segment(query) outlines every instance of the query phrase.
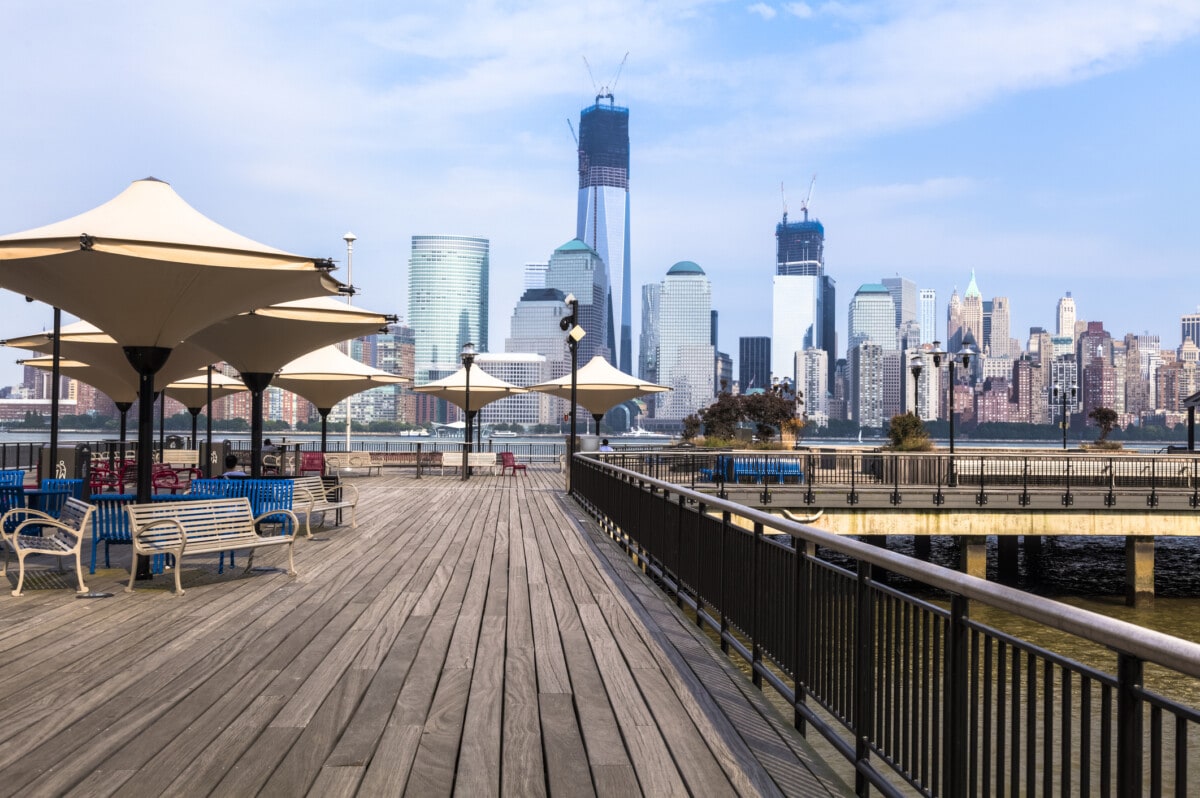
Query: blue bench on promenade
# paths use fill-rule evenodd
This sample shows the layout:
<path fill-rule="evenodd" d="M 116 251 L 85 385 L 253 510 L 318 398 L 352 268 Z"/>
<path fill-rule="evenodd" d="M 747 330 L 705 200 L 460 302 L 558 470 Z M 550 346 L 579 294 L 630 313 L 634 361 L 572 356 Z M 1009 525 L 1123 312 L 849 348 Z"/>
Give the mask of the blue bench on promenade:
<path fill-rule="evenodd" d="M 731 483 L 770 483 L 781 484 L 786 483 L 799 484 L 803 483 L 804 476 L 800 461 L 795 458 L 765 457 L 734 457 L 718 456 L 713 469 L 700 469 L 700 477 L 705 480 L 715 481 L 718 475 L 723 476 L 723 481 Z"/>

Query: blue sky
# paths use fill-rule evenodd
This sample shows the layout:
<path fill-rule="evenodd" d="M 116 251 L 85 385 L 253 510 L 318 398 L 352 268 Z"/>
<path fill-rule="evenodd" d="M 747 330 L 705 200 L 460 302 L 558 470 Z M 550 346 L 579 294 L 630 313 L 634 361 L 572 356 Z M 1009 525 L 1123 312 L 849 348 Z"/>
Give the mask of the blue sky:
<path fill-rule="evenodd" d="M 1200 75 L 1200 4 L 1178 0 L 1050 0 L 755 2 L 609 0 L 439 3 L 351 2 L 49 2 L 0 9 L 8 40 L 0 52 L 0 96 L 7 111 L 0 138 L 0 233 L 16 232 L 73 215 L 113 197 L 132 180 L 150 175 L 169 181 L 194 207 L 240 233 L 291 251 L 343 258 L 345 231 L 356 233 L 354 277 L 365 306 L 406 316 L 409 243 L 413 234 L 481 235 L 491 239 L 491 349 L 501 351 L 525 261 L 542 260 L 575 234 L 576 156 L 567 124 L 596 94 L 582 57 L 605 85 L 629 51 L 615 94 L 631 111 L 632 256 L 634 285 L 659 280 L 677 260 L 696 260 L 712 278 L 723 349 L 736 357 L 738 336 L 768 334 L 774 235 L 785 182 L 794 219 L 812 174 L 818 175 L 811 209 L 827 228 L 826 268 L 839 282 L 839 325 L 844 331 L 846 304 L 859 284 L 898 274 L 938 291 L 940 305 L 975 272 L 983 295 L 1011 298 L 1014 335 L 1024 340 L 1030 325 L 1053 326 L 1056 299 L 1072 290 L 1082 319 L 1103 320 L 1114 335 L 1149 330 L 1176 346 L 1179 316 L 1200 306 L 1196 212 L 1200 207 L 1200 116 L 1194 94 Z M 50 324 L 49 309 L 0 292 L 0 337 L 32 332 Z M 19 380 L 19 368 L 0 363 L 0 384 Z"/>

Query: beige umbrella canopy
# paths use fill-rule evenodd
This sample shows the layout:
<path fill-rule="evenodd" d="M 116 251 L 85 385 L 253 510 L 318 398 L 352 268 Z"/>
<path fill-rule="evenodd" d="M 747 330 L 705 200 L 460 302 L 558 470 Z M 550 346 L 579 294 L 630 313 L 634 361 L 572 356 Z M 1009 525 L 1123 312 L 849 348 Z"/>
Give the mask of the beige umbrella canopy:
<path fill-rule="evenodd" d="M 526 388 L 516 386 L 492 376 L 477 366 L 470 370 L 470 407 L 466 407 L 466 368 L 461 368 L 451 376 L 413 388 L 415 392 L 425 393 L 447 401 L 466 411 L 473 412 L 494 401 L 508 396 L 527 392 Z"/>
<path fill-rule="evenodd" d="M 63 326 L 60 332 L 60 350 L 62 357 L 72 359 L 99 370 L 103 370 L 130 382 L 136 394 L 138 383 L 138 374 L 127 358 L 123 349 L 114 338 L 87 321 L 79 321 Z M 161 390 L 164 385 L 188 376 L 217 359 L 213 354 L 189 342 L 184 342 L 175 347 L 168 362 L 155 376 L 155 390 Z M 48 353 L 53 344 L 53 333 L 49 330 L 0 341 L 0 344 L 39 352 Z M 95 383 L 81 377 L 84 382 L 94 385 L 116 401 L 116 397 Z"/>
<path fill-rule="evenodd" d="M 322 423 L 322 451 L 326 449 L 327 416 L 334 405 L 351 395 L 385 385 L 412 382 L 409 378 L 389 373 L 360 362 L 342 352 L 335 346 L 330 345 L 304 355 L 283 366 L 274 380 L 275 385 L 305 398 L 318 408 Z"/>
<path fill-rule="evenodd" d="M 203 373 L 198 375 L 175 381 L 167 385 L 164 390 L 168 396 L 181 403 L 190 410 L 194 408 L 203 408 L 208 402 L 209 376 Z M 224 397 L 230 394 L 247 390 L 242 381 L 215 371 L 210 375 L 213 399 Z"/>
<path fill-rule="evenodd" d="M 350 305 L 328 297 L 317 297 L 276 304 L 227 318 L 192 336 L 190 341 L 212 352 L 235 367 L 252 393 L 251 446 L 251 472 L 254 477 L 259 475 L 262 432 L 262 392 L 271 384 L 276 372 L 284 365 L 300 356 L 324 346 L 380 331 L 396 319 L 392 316 Z"/>
<path fill-rule="evenodd" d="M 596 356 L 576 372 L 576 391 L 578 404 L 590 412 L 595 419 L 598 435 L 600 421 L 605 413 L 614 406 L 646 394 L 670 391 L 669 387 L 637 379 L 615 368 L 603 356 Z M 529 387 L 529 390 L 545 393 L 570 400 L 572 378 L 568 375 L 553 381 Z"/>
<path fill-rule="evenodd" d="M 222 317 L 287 300 L 338 292 L 339 284 L 328 273 L 328 262 L 304 257 L 261 244 L 224 228 L 192 208 L 165 182 L 150 178 L 134 182 L 117 197 L 83 214 L 32 230 L 0 236 L 0 286 L 50 304 L 96 324 L 124 346 L 155 346 L 169 349 Z"/>
<path fill-rule="evenodd" d="M 138 398 L 137 375 L 126 365 L 125 370 L 128 374 L 115 374 L 107 369 L 94 366 L 78 360 L 60 360 L 59 367 L 61 374 L 90 385 L 105 394 L 114 402 L 120 413 L 119 444 L 120 451 L 124 452 L 127 433 L 127 412 Z M 48 356 L 16 361 L 22 365 L 29 365 L 48 372 L 53 371 L 53 357 Z"/>
<path fill-rule="evenodd" d="M 115 339 L 139 374 L 138 500 L 150 501 L 150 479 L 153 377 L 169 359 L 171 350 L 194 333 L 230 315 L 284 301 L 338 291 L 341 285 L 329 275 L 329 262 L 287 253 L 233 233 L 194 210 L 164 182 L 152 178 L 136 181 L 114 199 L 90 211 L 54 224 L 0 237 L 0 287 L 31 297 L 90 321 Z M 140 558 L 138 572 L 148 576 L 148 559 Z"/>

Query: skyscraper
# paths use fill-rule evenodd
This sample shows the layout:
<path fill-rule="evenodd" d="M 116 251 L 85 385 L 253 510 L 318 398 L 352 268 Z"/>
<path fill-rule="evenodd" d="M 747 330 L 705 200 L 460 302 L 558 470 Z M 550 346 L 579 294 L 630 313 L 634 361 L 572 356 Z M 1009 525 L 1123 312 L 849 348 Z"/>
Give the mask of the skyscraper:
<path fill-rule="evenodd" d="M 795 354 L 812 347 L 825 349 L 830 363 L 836 360 L 835 281 L 824 273 L 824 227 L 817 219 L 810 220 L 805 206 L 803 221 L 789 223 L 786 211 L 776 229 L 777 249 L 775 274 L 773 284 L 771 368 L 774 378 L 795 380 Z"/>
<path fill-rule="evenodd" d="M 1190 337 L 1194 343 L 1200 344 L 1200 309 L 1195 313 L 1182 315 L 1181 320 L 1181 334 L 1180 339 L 1181 343 Z"/>
<path fill-rule="evenodd" d="M 713 381 L 715 348 L 708 342 L 711 328 L 711 285 L 700 266 L 690 261 L 681 261 L 671 267 L 661 285 L 660 293 L 658 362 L 659 382 L 672 388 L 670 392 L 655 395 L 658 418 L 681 419 L 712 403 L 713 395 Z"/>
<path fill-rule="evenodd" d="M 611 361 L 611 351 L 607 344 L 608 297 L 609 293 L 606 267 L 603 260 L 595 250 L 579 239 L 574 239 L 555 250 L 550 259 L 546 275 L 546 289 L 559 289 L 564 295 L 571 294 L 579 301 L 579 313 L 578 324 L 583 327 L 585 334 L 578 347 L 578 360 L 581 365 L 586 364 L 596 355 L 600 355 Z"/>
<path fill-rule="evenodd" d="M 421 383 L 429 381 L 431 370 L 448 367 L 457 368 L 462 345 L 471 341 L 481 353 L 488 350 L 488 316 L 489 242 L 487 238 L 441 235 L 413 236 L 409 268 L 409 323 L 415 339 L 416 382 Z"/>
<path fill-rule="evenodd" d="M 895 308 L 895 325 L 898 330 L 907 322 L 916 321 L 918 317 L 917 296 L 916 282 L 900 277 L 881 279 L 882 285 L 887 288 L 893 300 Z"/>
<path fill-rule="evenodd" d="M 739 389 L 743 394 L 755 389 L 764 390 L 770 386 L 771 337 L 739 337 Z"/>
<path fill-rule="evenodd" d="M 962 338 L 965 345 L 969 337 L 977 351 L 981 351 L 984 340 L 984 331 L 983 327 L 984 315 L 983 301 L 981 293 L 976 283 L 974 270 L 972 270 L 970 281 L 964 295 L 961 308 Z"/>
<path fill-rule="evenodd" d="M 1059 299 L 1057 306 L 1057 318 L 1056 335 L 1061 337 L 1064 336 L 1070 336 L 1074 339 L 1075 333 L 1076 309 L 1074 301 L 1070 292 L 1066 292 L 1065 296 Z"/>
<path fill-rule="evenodd" d="M 658 382 L 659 305 L 661 285 L 657 283 L 642 285 L 641 328 L 639 346 L 639 355 L 638 378 L 652 382 Z M 653 408 L 655 404 L 651 403 L 649 407 Z"/>
<path fill-rule="evenodd" d="M 931 344 L 935 340 L 940 340 L 937 334 L 936 311 L 936 291 L 932 289 L 920 289 L 919 296 L 919 306 L 920 340 L 922 344 Z"/>
<path fill-rule="evenodd" d="M 627 373 L 632 373 L 631 310 L 629 167 L 630 146 L 628 129 L 629 113 L 627 108 L 615 106 L 612 93 L 597 95 L 593 105 L 581 111 L 578 146 L 578 163 L 579 181 L 576 237 L 591 246 L 603 261 L 611 279 L 607 279 L 605 333 L 613 328 L 613 305 L 620 304 L 619 339 L 603 341 L 607 348 L 617 353 L 616 365 Z"/>
<path fill-rule="evenodd" d="M 884 350 L 897 350 L 894 303 L 887 289 L 882 284 L 864 284 L 859 288 L 851 302 L 849 309 L 848 327 L 849 345 L 851 349 L 866 341 L 872 343 Z"/>

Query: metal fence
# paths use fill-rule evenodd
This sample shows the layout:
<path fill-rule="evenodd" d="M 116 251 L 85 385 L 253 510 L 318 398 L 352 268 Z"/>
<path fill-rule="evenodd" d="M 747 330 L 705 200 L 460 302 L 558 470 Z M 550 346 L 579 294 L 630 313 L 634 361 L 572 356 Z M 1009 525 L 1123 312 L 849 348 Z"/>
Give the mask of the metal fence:
<path fill-rule="evenodd" d="M 723 499 L 728 491 L 753 485 L 770 492 L 771 487 L 799 487 L 800 500 L 809 505 L 828 498 L 830 489 L 843 490 L 848 504 L 859 504 L 859 491 L 889 491 L 891 505 L 917 502 L 934 507 L 947 503 L 947 491 L 970 492 L 970 501 L 983 507 L 995 495 L 1014 495 L 1022 508 L 1037 502 L 1071 508 L 1080 493 L 1099 496 L 1096 501 L 1106 507 L 1127 509 L 1131 505 L 1153 509 L 1159 507 L 1164 496 L 1173 496 L 1177 505 L 1200 510 L 1200 455 L 1040 454 L 980 451 L 959 454 L 875 452 L 838 450 L 774 453 L 699 451 L 686 452 L 620 452 L 604 456 L 607 462 L 655 478 L 699 489 L 714 489 Z"/>
<path fill-rule="evenodd" d="M 1200 646 L 816 530 L 591 457 L 577 456 L 572 466 L 572 493 L 678 602 L 719 633 L 722 648 L 744 657 L 759 688 L 765 680 L 792 705 L 797 729 L 816 728 L 855 767 L 857 794 L 903 795 L 898 783 L 927 796 L 1073 795 L 1184 795 L 1200 778 L 1200 754 L 1193 742 L 1200 719 Z M 1083 664 L 971 619 L 971 606 L 993 607 L 1115 652 L 1110 671 Z M 890 571 L 912 578 L 945 601 L 903 593 L 888 586 L 880 575 Z M 853 563 L 848 569 L 829 560 L 830 551 Z M 738 517 L 753 528 L 734 525 Z"/>

